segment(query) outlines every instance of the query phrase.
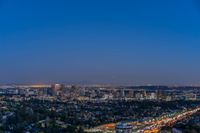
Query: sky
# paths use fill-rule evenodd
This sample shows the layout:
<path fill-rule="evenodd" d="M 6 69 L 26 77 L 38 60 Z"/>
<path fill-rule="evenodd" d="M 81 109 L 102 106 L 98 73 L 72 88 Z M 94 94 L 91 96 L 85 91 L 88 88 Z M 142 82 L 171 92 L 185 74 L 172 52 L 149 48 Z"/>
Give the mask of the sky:
<path fill-rule="evenodd" d="M 196 0 L 100 0 L 5 0 L 0 0 L 0 84 L 7 84 L 14 83 L 18 84 L 25 83 L 81 83 L 117 84 L 126 85 L 145 85 L 149 84 L 160 85 L 200 85 L 200 2 Z"/>

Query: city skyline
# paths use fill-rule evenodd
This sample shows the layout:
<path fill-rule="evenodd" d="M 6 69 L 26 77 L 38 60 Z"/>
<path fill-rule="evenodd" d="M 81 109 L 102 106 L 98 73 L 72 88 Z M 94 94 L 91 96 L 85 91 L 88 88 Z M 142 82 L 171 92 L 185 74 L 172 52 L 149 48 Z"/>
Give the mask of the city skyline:
<path fill-rule="evenodd" d="M 108 1 L 96 1 L 88 0 L 83 2 L 79 0 L 71 2 L 63 0 L 53 1 L 55 0 L 48 0 L 38 1 L 40 0 L 28 1 L 0 0 L 0 14 L 1 18 L 0 25 L 0 84 L 8 84 L 12 83 L 17 84 L 56 83 L 71 83 L 106 84 L 129 85 L 145 85 L 149 84 L 156 85 L 200 85 L 200 63 L 198 63 L 200 55 L 199 51 L 200 35 L 200 4 L 195 0 L 190 1 L 186 0 L 174 0 L 162 1 L 158 0 L 150 1 L 146 0 L 136 1 L 116 1 L 112 0 Z"/>
<path fill-rule="evenodd" d="M 200 1 L 194 0 L 101 0 L 0 0 L 0 133 L 98 133 L 192 133 L 200 133 L 200 65 L 199 61 L 200 57 Z"/>

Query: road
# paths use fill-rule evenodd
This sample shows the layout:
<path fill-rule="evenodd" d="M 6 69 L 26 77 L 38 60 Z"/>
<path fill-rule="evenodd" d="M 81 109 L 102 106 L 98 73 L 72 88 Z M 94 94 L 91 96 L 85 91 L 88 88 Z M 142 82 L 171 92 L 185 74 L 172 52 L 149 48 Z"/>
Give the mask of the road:
<path fill-rule="evenodd" d="M 162 128 L 167 126 L 171 126 L 177 123 L 177 122 L 182 120 L 200 111 L 200 107 L 196 107 L 198 108 L 188 110 L 184 110 L 180 112 L 176 112 L 172 114 L 167 114 L 169 115 L 159 117 L 151 120 L 140 123 L 138 122 L 131 122 L 128 124 L 132 124 L 134 128 L 133 127 L 133 132 L 136 133 L 158 133 L 161 129 Z M 112 123 L 108 124 L 102 125 L 85 131 L 88 132 L 100 132 L 109 133 L 113 133 L 115 132 L 115 128 L 117 124 L 118 123 Z"/>

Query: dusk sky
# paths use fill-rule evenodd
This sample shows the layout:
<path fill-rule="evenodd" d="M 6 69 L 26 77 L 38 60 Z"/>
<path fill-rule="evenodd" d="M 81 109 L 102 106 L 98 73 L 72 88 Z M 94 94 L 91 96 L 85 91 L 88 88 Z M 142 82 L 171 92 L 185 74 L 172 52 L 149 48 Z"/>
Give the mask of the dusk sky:
<path fill-rule="evenodd" d="M 50 83 L 54 82 L 65 83 L 76 82 L 116 84 L 121 84 L 144 85 L 148 84 L 173 85 L 200 85 L 200 2 L 197 0 L 0 0 L 0 84 L 15 83 Z"/>

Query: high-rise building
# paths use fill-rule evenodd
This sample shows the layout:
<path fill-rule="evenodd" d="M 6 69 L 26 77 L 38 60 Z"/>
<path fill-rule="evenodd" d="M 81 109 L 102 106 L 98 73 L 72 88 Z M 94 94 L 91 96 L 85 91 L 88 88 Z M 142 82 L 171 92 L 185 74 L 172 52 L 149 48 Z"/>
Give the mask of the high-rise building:
<path fill-rule="evenodd" d="M 53 92 L 51 92 L 53 96 L 57 96 L 62 94 L 62 90 L 64 89 L 64 85 L 60 84 L 53 84 L 51 87 L 51 91 Z"/>

